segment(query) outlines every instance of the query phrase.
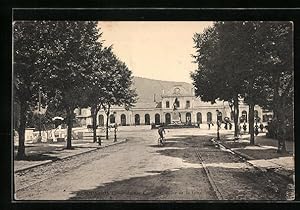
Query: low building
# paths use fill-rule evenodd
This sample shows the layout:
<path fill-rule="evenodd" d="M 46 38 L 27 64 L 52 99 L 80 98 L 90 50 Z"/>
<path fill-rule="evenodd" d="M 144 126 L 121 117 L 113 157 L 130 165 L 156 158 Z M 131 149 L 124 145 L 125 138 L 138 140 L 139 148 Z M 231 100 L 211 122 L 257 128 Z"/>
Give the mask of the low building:
<path fill-rule="evenodd" d="M 154 125 L 165 124 L 170 124 L 174 123 L 174 118 L 179 116 L 179 119 L 182 124 L 189 124 L 193 125 L 197 124 L 206 124 L 209 122 L 215 123 L 219 119 L 224 120 L 224 116 L 233 120 L 231 109 L 228 102 L 221 101 L 217 101 L 213 104 L 201 101 L 198 97 L 195 97 L 193 85 L 187 83 L 171 82 L 138 78 L 135 77 L 136 88 L 139 98 L 135 106 L 126 111 L 123 107 L 112 106 L 109 118 L 109 124 L 117 123 L 120 126 L 134 125 L 135 126 L 156 124 Z M 77 118 L 82 126 L 91 125 L 91 114 L 89 109 L 79 109 L 81 110 L 76 110 Z M 239 115 L 242 122 L 248 122 L 248 114 L 249 106 L 241 102 L 239 108 Z M 97 117 L 97 124 L 100 126 L 105 126 L 107 117 L 104 111 L 100 110 Z M 264 120 L 268 118 L 263 115 L 263 111 L 259 106 L 255 106 L 255 115 Z M 217 110 L 219 111 L 219 115 L 217 117 Z M 151 99 L 148 94 L 152 94 Z M 174 105 L 176 109 L 174 112 Z M 153 90 L 151 93 L 151 87 Z"/>

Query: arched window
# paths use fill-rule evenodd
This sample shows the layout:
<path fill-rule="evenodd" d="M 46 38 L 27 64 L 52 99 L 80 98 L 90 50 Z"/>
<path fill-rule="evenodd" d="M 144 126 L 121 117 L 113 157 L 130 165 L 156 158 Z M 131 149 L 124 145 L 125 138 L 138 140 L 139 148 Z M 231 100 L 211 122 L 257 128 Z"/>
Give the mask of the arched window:
<path fill-rule="evenodd" d="M 135 125 L 140 125 L 140 116 L 141 115 L 137 114 L 135 116 Z"/>
<path fill-rule="evenodd" d="M 160 114 L 156 113 L 158 114 L 155 114 L 155 125 L 159 125 L 160 123 Z"/>
<path fill-rule="evenodd" d="M 219 111 L 217 115 L 217 121 L 223 122 L 222 121 L 222 112 Z"/>
<path fill-rule="evenodd" d="M 166 101 L 166 108 L 169 108 L 170 106 L 170 105 L 169 101 Z"/>
<path fill-rule="evenodd" d="M 207 114 L 207 122 L 210 123 L 212 122 L 212 114 L 213 113 L 209 112 Z"/>
<path fill-rule="evenodd" d="M 126 116 L 127 115 L 123 114 L 121 116 L 121 125 L 124 126 L 126 125 Z"/>
<path fill-rule="evenodd" d="M 186 113 L 186 122 L 189 126 L 191 123 L 191 113 L 187 112 L 189 113 Z"/>
<path fill-rule="evenodd" d="M 114 114 L 111 114 L 110 117 L 110 123 L 115 123 L 115 118 Z"/>
<path fill-rule="evenodd" d="M 98 120 L 99 126 L 104 126 L 104 116 L 103 115 L 99 115 Z"/>
<path fill-rule="evenodd" d="M 258 111 L 256 109 L 254 112 L 254 117 L 257 118 L 258 116 Z"/>
<path fill-rule="evenodd" d="M 202 123 L 202 115 L 199 111 L 197 114 L 197 123 L 200 124 Z"/>
<path fill-rule="evenodd" d="M 150 115 L 149 114 L 145 114 L 145 125 L 150 125 Z"/>
<path fill-rule="evenodd" d="M 247 111 L 243 110 L 242 113 L 241 123 L 246 122 L 247 122 Z"/>
<path fill-rule="evenodd" d="M 171 124 L 171 117 L 170 113 L 166 113 L 165 116 L 165 123 L 167 124 Z"/>
<path fill-rule="evenodd" d="M 260 122 L 261 120 L 261 119 L 258 115 L 258 111 L 256 110 L 254 110 L 254 118 L 255 122 Z"/>

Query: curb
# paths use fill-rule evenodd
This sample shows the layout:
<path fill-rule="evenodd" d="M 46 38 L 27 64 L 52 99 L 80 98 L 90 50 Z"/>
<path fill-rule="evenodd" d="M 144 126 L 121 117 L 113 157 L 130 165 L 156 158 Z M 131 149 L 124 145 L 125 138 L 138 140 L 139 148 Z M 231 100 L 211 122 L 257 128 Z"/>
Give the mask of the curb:
<path fill-rule="evenodd" d="M 102 147 L 95 148 L 85 151 L 81 153 L 73 154 L 63 157 L 59 159 L 52 160 L 48 160 L 44 162 L 31 166 L 30 166 L 26 168 L 22 168 L 15 171 L 14 170 L 15 175 L 16 173 L 20 173 L 42 165 L 50 164 L 50 163 L 58 161 L 63 160 L 77 156 L 84 154 L 101 149 L 111 146 L 112 146 L 127 142 L 127 139 L 123 139 L 125 140 L 115 142 L 114 144 L 106 145 Z"/>
<path fill-rule="evenodd" d="M 214 143 L 222 146 L 246 161 L 249 164 L 253 167 L 263 172 L 270 172 L 278 175 L 285 179 L 294 183 L 294 181 L 293 177 L 289 177 L 295 173 L 293 173 L 289 176 L 285 174 L 279 173 L 281 172 L 276 171 L 273 169 L 268 169 L 262 168 L 253 164 L 248 161 L 256 159 L 252 157 L 245 154 L 244 153 L 233 150 L 229 147 L 225 145 L 220 142 L 215 141 L 213 137 L 211 140 Z"/>

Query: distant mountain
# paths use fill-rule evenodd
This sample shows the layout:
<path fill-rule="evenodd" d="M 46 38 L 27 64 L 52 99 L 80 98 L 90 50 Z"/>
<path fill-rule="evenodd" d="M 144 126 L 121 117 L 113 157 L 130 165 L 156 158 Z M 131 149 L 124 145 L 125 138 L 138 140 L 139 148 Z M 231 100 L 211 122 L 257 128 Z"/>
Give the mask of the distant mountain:
<path fill-rule="evenodd" d="M 163 91 L 167 92 L 171 90 L 174 86 L 179 85 L 180 85 L 187 90 L 192 90 L 190 89 L 194 86 L 193 85 L 185 82 L 178 82 L 157 80 L 139 77 L 134 77 L 133 80 L 134 85 L 136 89 L 136 91 L 138 95 L 138 102 L 143 103 L 150 103 L 154 101 L 154 94 L 157 101 L 161 100 L 161 95 Z"/>

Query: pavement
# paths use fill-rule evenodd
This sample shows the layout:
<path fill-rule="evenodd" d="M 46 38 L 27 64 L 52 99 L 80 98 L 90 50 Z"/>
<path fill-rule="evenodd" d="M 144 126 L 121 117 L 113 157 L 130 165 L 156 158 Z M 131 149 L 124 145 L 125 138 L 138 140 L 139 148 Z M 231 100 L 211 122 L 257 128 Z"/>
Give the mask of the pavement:
<path fill-rule="evenodd" d="M 46 143 L 29 143 L 25 144 L 26 148 L 25 151 L 27 156 L 26 160 L 14 160 L 14 172 L 16 173 L 21 172 L 25 170 L 56 161 L 61 160 L 82 154 L 110 146 L 126 142 L 128 140 L 124 138 L 119 139 L 115 143 L 113 138 L 106 140 L 102 140 L 100 145 L 97 143 L 93 143 L 92 140 L 72 140 L 72 145 L 73 149 L 66 149 L 66 142 Z M 17 152 L 17 146 L 14 149 L 15 156 Z"/>
<path fill-rule="evenodd" d="M 277 153 L 277 147 L 278 141 L 275 139 L 265 137 L 265 133 L 261 133 L 255 137 L 255 145 L 250 145 L 249 139 L 251 135 L 247 134 L 242 135 L 238 140 L 234 140 L 232 132 L 231 134 L 226 134 L 220 135 L 220 140 L 212 139 L 213 142 L 219 145 L 220 149 L 233 153 L 239 156 L 244 159 L 250 164 L 255 167 L 263 171 L 275 173 L 294 182 L 295 182 L 295 175 L 294 146 L 294 142 L 286 141 L 286 145 L 287 153 L 281 154 Z"/>

